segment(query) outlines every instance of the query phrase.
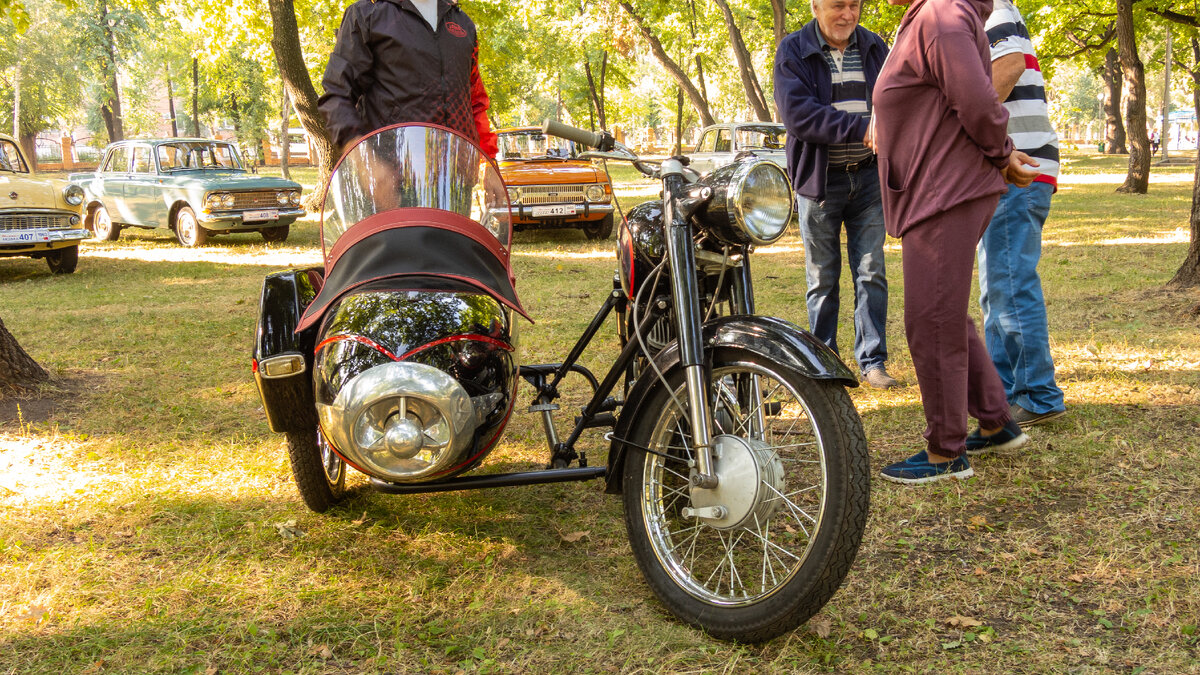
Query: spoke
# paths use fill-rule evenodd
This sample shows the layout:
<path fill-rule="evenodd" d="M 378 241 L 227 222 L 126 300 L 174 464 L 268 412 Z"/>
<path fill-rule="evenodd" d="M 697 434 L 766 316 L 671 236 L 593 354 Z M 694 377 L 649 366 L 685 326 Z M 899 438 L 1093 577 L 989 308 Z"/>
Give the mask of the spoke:
<path fill-rule="evenodd" d="M 799 562 L 801 558 L 779 545 L 760 534 L 755 533 L 747 529 L 742 531 L 747 533 L 763 542 L 764 546 L 775 552 L 780 552 Z"/>
<path fill-rule="evenodd" d="M 786 444 L 771 444 L 771 448 L 777 450 L 782 449 L 808 447 L 818 445 L 818 441 L 810 441 L 810 442 Z M 796 461 L 806 461 L 804 460 L 793 460 Z M 814 460 L 806 460 L 810 462 Z"/>
<path fill-rule="evenodd" d="M 794 496 L 800 494 L 814 490 L 819 489 L 821 485 L 815 484 L 811 486 L 806 488 L 802 488 L 789 493 L 779 495 L 785 499 L 789 499 Z"/>

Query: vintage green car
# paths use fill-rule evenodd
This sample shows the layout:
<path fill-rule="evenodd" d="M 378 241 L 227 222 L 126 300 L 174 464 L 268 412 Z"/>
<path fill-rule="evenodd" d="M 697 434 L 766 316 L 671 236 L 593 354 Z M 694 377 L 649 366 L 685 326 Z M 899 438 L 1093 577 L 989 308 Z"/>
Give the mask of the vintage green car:
<path fill-rule="evenodd" d="M 267 242 L 281 242 L 287 239 L 290 224 L 306 214 L 300 205 L 301 185 L 281 178 L 261 176 L 246 171 L 239 160 L 236 145 L 212 139 L 169 138 L 121 141 L 108 145 L 98 171 L 92 173 L 71 175 L 70 179 L 83 187 L 87 194 L 86 225 L 101 240 L 115 240 L 124 227 L 171 228 L 180 243 L 188 247 L 204 245 L 211 235 L 258 230 Z"/>
<path fill-rule="evenodd" d="M 84 192 L 80 187 L 60 180 L 38 178 L 31 173 L 30 168 L 19 146 L 11 137 L 0 134 L 0 257 L 29 257 L 45 259 L 51 271 L 57 274 L 70 274 L 77 268 L 80 241 L 93 236 L 84 227 L 82 221 L 82 207 Z"/>

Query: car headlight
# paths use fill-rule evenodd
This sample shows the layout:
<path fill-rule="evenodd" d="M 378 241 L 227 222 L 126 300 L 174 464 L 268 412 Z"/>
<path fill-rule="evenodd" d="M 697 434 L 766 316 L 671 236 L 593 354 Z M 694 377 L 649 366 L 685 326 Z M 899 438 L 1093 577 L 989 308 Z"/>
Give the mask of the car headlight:
<path fill-rule="evenodd" d="M 292 190 L 288 192 L 288 196 L 290 204 L 294 206 L 298 206 L 301 200 L 300 198 L 301 196 L 300 191 L 296 190 Z"/>
<path fill-rule="evenodd" d="M 516 187 L 508 187 L 507 190 L 509 202 L 514 205 L 518 204 L 520 203 L 521 195 L 520 189 Z"/>
<path fill-rule="evenodd" d="M 289 203 L 289 199 L 287 191 L 276 191 L 276 198 L 279 205 L 286 205 Z"/>
<path fill-rule="evenodd" d="M 223 193 L 221 196 L 221 204 L 222 208 L 229 209 L 233 208 L 235 203 L 234 195 L 227 193 Z"/>
<path fill-rule="evenodd" d="M 220 193 L 211 193 L 206 196 L 205 201 L 206 207 L 210 209 L 215 209 L 220 208 Z"/>
<path fill-rule="evenodd" d="M 720 168 L 702 177 L 698 183 L 713 189 L 713 196 L 699 216 L 702 222 L 709 227 L 718 239 L 735 245 L 758 244 L 769 244 L 782 237 L 791 218 L 793 203 L 792 191 L 784 171 L 771 161 L 748 159 Z"/>
<path fill-rule="evenodd" d="M 63 190 L 63 198 L 69 205 L 78 206 L 84 201 L 84 190 L 79 186 L 74 184 L 70 184 Z"/>
<path fill-rule="evenodd" d="M 594 184 L 588 186 L 585 190 L 585 195 L 588 201 L 596 202 L 603 201 L 605 197 L 605 190 L 603 185 Z"/>

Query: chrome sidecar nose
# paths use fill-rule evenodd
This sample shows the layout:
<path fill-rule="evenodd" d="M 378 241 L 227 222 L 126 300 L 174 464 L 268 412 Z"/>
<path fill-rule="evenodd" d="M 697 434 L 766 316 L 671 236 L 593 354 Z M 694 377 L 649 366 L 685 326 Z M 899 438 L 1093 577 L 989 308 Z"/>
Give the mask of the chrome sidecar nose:
<path fill-rule="evenodd" d="M 465 460 L 464 453 L 470 448 L 479 422 L 475 404 L 459 382 L 441 370 L 421 363 L 402 361 L 374 366 L 356 376 L 341 389 L 331 405 L 316 403 L 320 424 L 327 437 L 350 462 L 379 478 L 396 482 L 409 482 L 432 476 L 451 468 Z"/>

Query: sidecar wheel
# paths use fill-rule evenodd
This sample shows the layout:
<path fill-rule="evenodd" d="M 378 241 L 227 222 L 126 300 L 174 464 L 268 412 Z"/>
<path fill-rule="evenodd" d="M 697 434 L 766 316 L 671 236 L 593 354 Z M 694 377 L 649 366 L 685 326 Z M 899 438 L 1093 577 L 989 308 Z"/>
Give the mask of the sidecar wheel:
<path fill-rule="evenodd" d="M 610 237 L 614 228 L 614 216 L 610 213 L 599 220 L 586 222 L 583 226 L 582 229 L 587 239 L 592 240 L 604 240 Z"/>
<path fill-rule="evenodd" d="M 663 384 L 645 400 L 631 428 L 623 473 L 623 499 L 626 525 L 634 555 L 651 588 L 673 614 L 719 638 L 748 642 L 763 641 L 792 630 L 819 611 L 841 585 L 857 553 L 868 513 L 869 471 L 867 444 L 860 420 L 842 384 L 815 380 L 740 348 L 726 348 L 713 355 L 711 375 L 718 487 L 712 490 L 689 490 L 690 433 L 682 373 L 677 370 L 666 376 L 678 406 Z"/>
<path fill-rule="evenodd" d="M 313 512 L 323 513 L 345 497 L 346 466 L 343 460 L 334 452 L 318 429 L 311 429 L 300 432 L 286 432 L 288 451 L 294 479 L 302 499 Z"/>

